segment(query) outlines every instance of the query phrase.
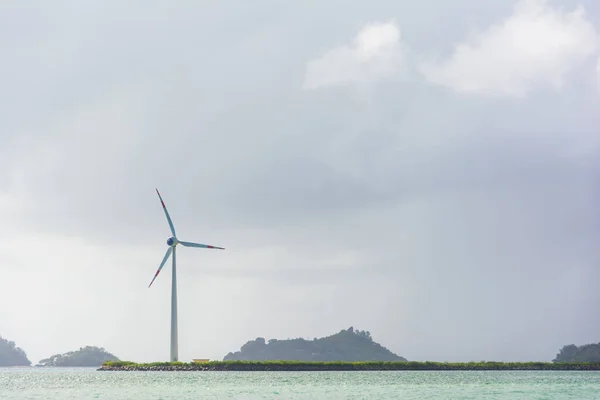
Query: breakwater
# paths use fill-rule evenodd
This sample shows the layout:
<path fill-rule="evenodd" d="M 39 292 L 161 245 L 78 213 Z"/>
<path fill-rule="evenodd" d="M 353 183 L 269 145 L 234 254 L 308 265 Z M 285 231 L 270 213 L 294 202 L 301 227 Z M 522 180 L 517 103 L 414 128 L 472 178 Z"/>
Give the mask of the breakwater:
<path fill-rule="evenodd" d="M 513 363 L 495 362 L 444 363 L 440 362 L 308 362 L 285 361 L 213 361 L 204 363 L 161 362 L 141 364 L 130 362 L 106 362 L 97 370 L 102 371 L 453 371 L 465 371 L 540 370 L 569 371 L 600 371 L 600 363 L 568 363 L 534 362 Z"/>

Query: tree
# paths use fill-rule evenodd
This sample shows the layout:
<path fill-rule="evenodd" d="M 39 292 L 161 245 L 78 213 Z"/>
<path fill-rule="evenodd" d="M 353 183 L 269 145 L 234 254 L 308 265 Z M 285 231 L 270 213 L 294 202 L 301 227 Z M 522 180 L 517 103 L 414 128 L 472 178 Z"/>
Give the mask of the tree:
<path fill-rule="evenodd" d="M 558 353 L 553 361 L 556 362 L 566 362 L 571 359 L 575 356 L 578 350 L 578 348 L 575 344 L 571 344 L 569 345 L 563 346 L 559 351 L 559 353 Z"/>
<path fill-rule="evenodd" d="M 76 351 L 68 352 L 64 354 L 56 354 L 46 359 L 42 360 L 38 363 L 42 366 L 53 367 L 96 367 L 101 365 L 107 361 L 120 361 L 117 357 L 110 353 L 109 353 L 103 348 L 92 346 L 85 346 Z"/>
<path fill-rule="evenodd" d="M 600 362 L 600 343 L 596 344 L 587 344 L 579 347 L 573 344 L 567 345 L 562 347 L 559 352 L 556 356 L 553 362 Z"/>
<path fill-rule="evenodd" d="M 32 364 L 28 359 L 26 354 L 24 350 L 16 346 L 15 342 L 7 340 L 0 336 L 0 366 L 4 367 L 9 366 L 29 366 Z"/>
<path fill-rule="evenodd" d="M 254 361 L 275 360 L 318 361 L 405 361 L 405 359 L 393 353 L 388 349 L 373 341 L 371 334 L 367 331 L 356 330 L 352 327 L 340 331 L 336 334 L 326 337 L 307 340 L 301 338 L 284 340 L 269 339 L 266 344 L 264 338 L 258 338 L 243 345 L 238 352 L 226 354 L 224 361 L 235 360 L 250 360 Z"/>

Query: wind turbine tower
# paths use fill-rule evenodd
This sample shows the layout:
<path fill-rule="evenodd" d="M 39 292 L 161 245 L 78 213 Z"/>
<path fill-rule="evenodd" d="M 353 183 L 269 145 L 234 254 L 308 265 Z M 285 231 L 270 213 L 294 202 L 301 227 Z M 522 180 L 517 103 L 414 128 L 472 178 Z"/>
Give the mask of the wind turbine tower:
<path fill-rule="evenodd" d="M 174 226 L 163 200 L 157 188 L 156 191 L 158 195 L 171 231 L 172 236 L 167 239 L 168 248 L 164 257 L 153 278 L 148 287 L 150 287 L 158 275 L 168 259 L 172 254 L 172 276 L 171 299 L 171 315 L 170 360 L 171 362 L 178 361 L 178 342 L 177 297 L 176 262 L 176 247 L 180 244 L 185 247 L 192 247 L 224 250 L 224 248 L 215 246 L 190 242 L 180 241 L 177 239 Z"/>

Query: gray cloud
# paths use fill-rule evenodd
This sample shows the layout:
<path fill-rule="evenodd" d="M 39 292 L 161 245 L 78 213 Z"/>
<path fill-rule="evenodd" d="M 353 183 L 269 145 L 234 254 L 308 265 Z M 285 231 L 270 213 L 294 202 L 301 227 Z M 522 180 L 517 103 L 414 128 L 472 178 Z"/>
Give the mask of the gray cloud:
<path fill-rule="evenodd" d="M 151 290 L 145 289 L 163 254 L 168 228 L 153 188 L 160 188 L 181 238 L 225 246 L 226 252 L 181 251 L 180 285 L 181 357 L 221 357 L 253 337 L 311 337 L 324 335 L 352 325 L 371 331 L 376 340 L 410 359 L 550 359 L 562 344 L 595 341 L 600 320 L 590 307 L 597 303 L 598 260 L 594 250 L 600 231 L 598 210 L 598 97 L 594 61 L 580 63 L 558 91 L 539 88 L 518 99 L 458 94 L 446 87 L 431 85 L 415 66 L 422 60 L 452 55 L 455 43 L 464 41 L 473 25 L 482 31 L 512 14 L 512 3 L 466 1 L 452 7 L 426 1 L 419 4 L 381 1 L 367 3 L 311 2 L 285 7 L 266 0 L 249 6 L 182 5 L 57 2 L 28 10 L 15 2 L 2 17 L 1 48 L 8 61 L 0 66 L 2 118 L 0 140 L 0 214 L 7 227 L 2 230 L 0 300 L 1 331 L 37 358 L 92 342 L 129 359 L 150 360 L 168 357 L 169 275 L 166 268 Z M 302 90 L 308 62 L 330 49 L 348 44 L 365 24 L 393 20 L 401 30 L 411 69 L 408 79 Z M 588 20 L 597 27 L 600 10 L 595 2 L 583 1 Z M 564 6 L 567 11 L 580 3 L 572 1 Z M 28 294 L 21 303 L 10 300 Z"/>
<path fill-rule="evenodd" d="M 524 96 L 534 88 L 546 86 L 559 90 L 565 83 L 566 76 L 572 73 L 574 68 L 597 53 L 599 42 L 597 32 L 586 16 L 584 7 L 580 5 L 569 11 L 553 7 L 547 0 L 523 0 L 516 3 L 512 15 L 492 25 L 487 29 L 479 32 L 468 40 L 457 45 L 451 57 L 434 65 L 427 63 L 421 67 L 428 80 L 433 83 L 449 87 L 458 92 L 517 97 Z"/>

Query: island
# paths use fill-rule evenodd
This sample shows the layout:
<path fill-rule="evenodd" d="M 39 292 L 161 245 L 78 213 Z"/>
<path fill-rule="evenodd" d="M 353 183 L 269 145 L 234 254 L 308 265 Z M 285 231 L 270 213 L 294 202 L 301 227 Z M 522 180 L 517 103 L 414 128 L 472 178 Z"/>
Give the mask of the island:
<path fill-rule="evenodd" d="M 496 371 L 508 370 L 589 371 L 600 371 L 600 361 L 585 361 L 578 359 L 574 361 L 563 361 L 560 354 L 577 354 L 572 347 L 565 346 L 553 362 L 497 362 L 493 361 L 463 362 L 408 361 L 375 342 L 368 331 L 354 330 L 352 327 L 333 335 L 313 340 L 299 339 L 278 340 L 272 339 L 267 342 L 262 337 L 249 341 L 236 352 L 227 354 L 222 361 L 197 360 L 191 363 L 177 362 L 159 362 L 139 364 L 127 361 L 109 361 L 102 364 L 98 371 L 475 371 L 479 370 Z M 591 348 L 587 345 L 577 349 L 580 353 L 591 354 Z"/>
<path fill-rule="evenodd" d="M 300 338 L 284 340 L 270 339 L 267 344 L 264 338 L 258 338 L 243 345 L 239 351 L 227 354 L 223 361 L 277 361 L 281 360 L 294 361 L 341 361 L 350 362 L 383 361 L 393 362 L 408 360 L 395 354 L 380 344 L 375 342 L 368 331 L 355 330 L 351 327 L 335 334 L 321 338 L 310 340 Z"/>
<path fill-rule="evenodd" d="M 30 366 L 32 362 L 28 359 L 24 350 L 16 346 L 15 342 L 6 339 L 0 336 L 0 367 L 9 367 Z"/>
<path fill-rule="evenodd" d="M 116 362 L 120 361 L 117 357 L 107 351 L 103 348 L 94 346 L 85 346 L 76 351 L 73 351 L 62 354 L 56 354 L 46 359 L 41 360 L 37 366 L 44 367 L 98 367 L 107 362 Z"/>
<path fill-rule="evenodd" d="M 580 346 L 579 347 L 573 344 L 563 346 L 553 361 L 556 362 L 579 363 L 585 362 L 590 363 L 600 363 L 600 343 L 595 344 L 588 344 Z"/>

